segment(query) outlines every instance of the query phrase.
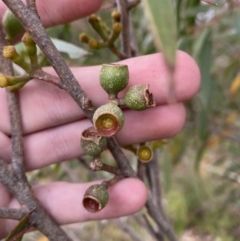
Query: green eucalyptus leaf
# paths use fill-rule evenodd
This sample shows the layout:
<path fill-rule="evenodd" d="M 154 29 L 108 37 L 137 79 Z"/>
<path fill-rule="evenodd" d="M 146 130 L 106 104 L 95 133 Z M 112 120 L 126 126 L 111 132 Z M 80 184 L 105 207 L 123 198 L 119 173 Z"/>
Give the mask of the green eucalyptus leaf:
<path fill-rule="evenodd" d="M 21 241 L 25 232 L 27 232 L 28 229 L 29 231 L 30 225 L 29 227 L 29 222 L 28 222 L 31 215 L 32 211 L 26 215 L 22 218 L 18 224 L 8 236 L 5 240 L 6 241 L 13 241 L 11 240 L 17 241 Z"/>
<path fill-rule="evenodd" d="M 144 0 L 146 14 L 150 22 L 151 27 L 153 31 L 155 44 L 156 44 L 157 48 L 163 52 L 165 59 L 167 63 L 170 67 L 174 67 L 175 63 L 176 50 L 177 46 L 177 31 L 176 16 L 174 6 L 172 0 Z"/>
<path fill-rule="evenodd" d="M 240 38 L 240 12 L 238 12 L 234 15 L 233 24 L 234 22 L 234 27 L 236 31 L 238 38 L 239 40 Z"/>
<path fill-rule="evenodd" d="M 69 58 L 74 59 L 78 59 L 86 56 L 89 55 L 89 52 L 71 43 L 66 42 L 58 39 L 52 38 L 52 40 L 54 44 L 58 50 L 60 52 L 68 54 Z"/>
<path fill-rule="evenodd" d="M 200 99 L 199 104 L 200 104 L 199 117 L 199 136 L 201 140 L 205 140 L 208 130 L 209 112 L 211 107 L 212 99 L 212 93 L 214 88 L 212 79 L 211 78 L 212 55 L 212 46 L 213 48 L 212 39 L 212 33 L 211 29 L 205 29 L 198 38 L 193 47 L 194 56 L 198 63 L 201 73 L 202 80 L 201 83 L 201 87 L 199 95 Z"/>
<path fill-rule="evenodd" d="M 75 45 L 58 39 L 52 38 L 51 38 L 54 44 L 58 50 L 60 52 L 68 54 L 69 58 L 74 59 L 78 59 L 86 56 L 90 54 L 90 53 L 83 49 Z M 17 51 L 21 53 L 25 53 L 26 51 L 24 44 L 21 42 L 15 46 Z M 38 47 L 38 53 L 40 53 L 40 49 Z"/>

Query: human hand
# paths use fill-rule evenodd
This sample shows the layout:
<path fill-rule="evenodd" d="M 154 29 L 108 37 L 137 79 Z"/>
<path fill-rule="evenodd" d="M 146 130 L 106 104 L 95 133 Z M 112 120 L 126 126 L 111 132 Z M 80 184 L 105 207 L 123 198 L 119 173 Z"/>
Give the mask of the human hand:
<path fill-rule="evenodd" d="M 25 164 L 27 171 L 36 169 L 83 155 L 79 142 L 82 131 L 91 125 L 91 123 L 67 93 L 50 84 L 33 80 L 20 90 L 20 106 L 22 115 Z M 141 83 L 148 83 L 158 106 L 141 112 L 125 110 L 125 124 L 122 130 L 116 136 L 120 144 L 124 145 L 171 137 L 178 133 L 184 125 L 185 111 L 182 102 L 192 98 L 198 89 L 200 80 L 199 70 L 192 58 L 180 51 L 177 54 L 176 72 L 174 78 L 174 84 L 177 103 L 168 104 L 169 78 L 162 54 L 156 54 L 129 59 L 121 62 L 128 65 L 130 74 L 129 86 Z M 147 192 L 143 183 L 136 179 L 129 178 L 123 180 L 109 188 L 110 198 L 108 205 L 100 212 L 93 214 L 86 211 L 81 203 L 84 192 L 90 184 L 74 184 L 58 182 L 40 186 L 34 188 L 34 192 L 45 209 L 61 224 L 97 219 L 102 219 L 127 215 L 135 212 L 143 206 L 147 196 Z M 47 27 L 70 21 L 89 14 L 97 10 L 101 6 L 101 1 L 68 0 L 66 9 L 64 1 L 56 2 L 52 0 L 37 1 L 38 10 L 43 24 Z M 99 79 L 100 66 L 72 68 L 73 73 L 83 89 L 93 101 L 96 107 L 106 102 L 107 95 L 100 86 Z M 1 115 L 0 130 L 0 158 L 11 161 L 11 134 L 6 93 L 4 89 L 0 89 L 0 111 Z M 20 207 L 17 202 L 1 184 L 0 187 L 0 207 Z M 5 227 L 0 230 L 0 237 L 4 236 L 13 228 L 14 222 L 7 220 L 0 220 L 0 227 Z M 1 3 L 0 8 L 0 15 L 4 12 L 5 7 Z M 54 73 L 49 67 L 46 71 Z"/>

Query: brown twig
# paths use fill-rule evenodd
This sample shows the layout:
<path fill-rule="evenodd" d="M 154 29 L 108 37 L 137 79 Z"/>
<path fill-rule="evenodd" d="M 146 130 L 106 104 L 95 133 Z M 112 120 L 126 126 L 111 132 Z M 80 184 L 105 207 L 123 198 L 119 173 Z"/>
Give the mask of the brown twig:
<path fill-rule="evenodd" d="M 134 171 L 128 161 L 123 161 L 126 157 L 122 151 L 115 138 L 112 137 L 108 139 L 108 147 L 116 161 L 117 164 L 121 171 L 123 176 L 126 177 L 136 177 L 136 175 Z"/>
<path fill-rule="evenodd" d="M 38 12 L 36 6 L 36 0 L 26 0 L 27 4 L 27 7 L 32 11 L 40 18 L 38 14 Z"/>
<path fill-rule="evenodd" d="M 47 236 L 52 240 L 61 240 L 63 241 L 70 240 L 60 227 L 48 216 L 44 210 L 40 205 L 37 199 L 33 196 L 31 188 L 27 180 L 24 170 L 24 159 L 22 143 L 22 137 L 21 118 L 18 101 L 17 94 L 12 92 L 8 92 L 8 100 L 9 106 L 11 127 L 12 149 L 12 163 L 8 165 L 2 160 L 0 160 L 0 181 L 6 186 L 9 191 L 18 201 L 21 205 L 25 205 L 29 210 L 34 210 L 30 218 L 30 223 L 34 225 Z M 0 61 L 3 73 L 9 75 L 13 75 L 12 65 L 10 61 L 4 58 L 3 55 L 0 55 Z M 0 33 L 0 50 L 5 44 L 5 40 L 4 35 L 1 28 Z"/>
<path fill-rule="evenodd" d="M 111 45 L 108 47 L 110 51 L 114 54 L 121 60 L 127 59 L 125 58 L 127 57 L 123 55 L 115 46 L 116 45 Z"/>
<path fill-rule="evenodd" d="M 118 11 L 121 13 L 121 20 L 122 26 L 124 26 L 123 30 L 121 34 L 121 42 L 122 52 L 126 58 L 132 57 L 131 56 L 131 48 L 129 42 L 130 44 L 130 39 L 129 22 L 128 5 L 128 1 L 126 0 L 116 0 L 117 6 Z"/>
<path fill-rule="evenodd" d="M 101 161 L 101 159 L 97 158 L 93 160 L 90 164 L 90 169 L 94 171 L 104 171 L 108 172 L 117 176 L 121 176 L 121 171 L 120 169 L 106 164 Z"/>
<path fill-rule="evenodd" d="M 20 204 L 26 206 L 29 211 L 34 210 L 31 215 L 29 219 L 29 223 L 34 226 L 51 240 L 56 241 L 72 241 L 57 224 L 47 214 L 34 196 L 28 182 L 23 181 L 20 175 L 16 175 L 11 165 L 7 165 L 3 160 L 0 160 L 0 182 L 2 182 L 12 195 L 17 199 Z"/>
<path fill-rule="evenodd" d="M 158 164 L 158 158 L 159 154 L 157 150 L 154 150 L 153 160 L 146 164 L 148 171 L 149 169 L 149 176 L 151 180 L 151 190 L 152 196 L 155 201 L 156 205 L 160 208 L 162 208 L 161 209 L 163 213 L 162 203 L 161 199 L 162 199 L 161 187 L 160 182 L 160 176 L 161 170 Z"/>
<path fill-rule="evenodd" d="M 29 213 L 29 210 L 25 209 L 21 209 L 7 208 L 1 207 L 0 210 L 0 217 L 2 218 L 9 219 L 20 220 Z"/>
<path fill-rule="evenodd" d="M 43 80 L 42 81 L 50 83 L 60 88 L 61 90 L 62 88 L 61 82 L 59 78 L 60 77 L 54 76 L 52 75 L 47 73 L 41 69 L 36 69 L 32 74 L 31 72 L 31 77 L 39 80 Z"/>
<path fill-rule="evenodd" d="M 109 187 L 113 185 L 118 182 L 124 178 L 122 175 L 117 175 L 112 178 L 108 180 L 104 180 L 102 183 L 102 185 L 106 185 L 104 186 Z"/>
<path fill-rule="evenodd" d="M 152 226 L 152 225 L 149 220 L 146 214 L 143 214 L 143 218 L 145 222 L 146 228 L 147 226 L 150 232 L 157 240 L 158 241 L 164 241 L 164 236 L 160 230 L 156 231 L 154 229 Z"/>
<path fill-rule="evenodd" d="M 113 220 L 113 224 L 114 222 L 118 228 L 119 227 L 121 229 L 130 236 L 133 241 L 142 241 L 143 239 L 137 234 L 136 233 L 129 225 L 119 220 L 115 220 L 117 219 Z"/>
<path fill-rule="evenodd" d="M 145 164 L 138 160 L 137 165 L 137 175 L 140 180 L 144 181 L 144 174 L 145 168 Z"/>
<path fill-rule="evenodd" d="M 150 216 L 152 217 L 157 224 L 160 229 L 161 229 L 162 233 L 166 235 L 170 241 L 178 241 L 178 239 L 175 234 L 173 230 L 171 225 L 170 224 L 165 218 L 158 210 L 159 210 L 159 208 L 153 201 L 149 196 L 148 199 L 146 203 L 146 207 Z"/>

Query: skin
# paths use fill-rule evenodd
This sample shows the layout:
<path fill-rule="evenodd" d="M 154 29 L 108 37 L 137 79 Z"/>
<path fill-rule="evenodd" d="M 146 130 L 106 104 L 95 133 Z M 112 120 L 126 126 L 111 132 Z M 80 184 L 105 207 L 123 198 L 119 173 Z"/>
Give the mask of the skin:
<path fill-rule="evenodd" d="M 24 140 L 25 165 L 27 171 L 39 168 L 83 155 L 79 142 L 80 133 L 92 124 L 85 117 L 83 113 L 67 93 L 50 84 L 35 80 L 31 80 L 20 92 L 20 106 L 22 115 Z M 177 54 L 176 69 L 174 77 L 174 104 L 169 95 L 169 76 L 161 54 L 160 53 L 129 59 L 121 62 L 129 66 L 130 75 L 129 86 L 142 83 L 149 83 L 151 91 L 157 104 L 157 107 L 145 110 L 144 113 L 128 110 L 124 111 L 126 120 L 123 129 L 116 135 L 120 145 L 125 145 L 164 138 L 169 138 L 175 135 L 182 129 L 185 119 L 185 110 L 182 103 L 195 95 L 199 87 L 200 81 L 199 69 L 193 59 L 185 53 L 179 51 Z M 86 211 L 82 206 L 81 201 L 85 190 L 93 183 L 76 184 L 56 182 L 34 187 L 34 192 L 44 207 L 60 224 L 64 224 L 82 221 L 111 218 L 132 214 L 142 208 L 146 200 L 147 190 L 141 181 L 132 178 L 120 181 L 110 188 L 110 200 L 105 209 L 98 213 L 92 214 Z M 63 1 L 46 0 L 36 1 L 40 17 L 46 27 L 52 26 L 73 20 L 91 14 L 100 8 L 102 1 L 73 0 Z M 90 67 L 72 68 L 73 72 L 82 87 L 97 107 L 106 101 L 107 95 L 100 86 L 99 79 L 100 65 Z M 10 161 L 11 157 L 11 146 L 9 116 L 5 90 L 0 88 L 0 111 L 1 115 L 0 130 L 0 158 Z M 0 207 L 19 207 L 18 203 L 0 183 Z M 16 223 L 9 220 L 0 220 L 0 238 L 6 236 Z M 0 2 L 0 17 L 7 8 Z M 45 70 L 54 74 L 51 68 Z"/>

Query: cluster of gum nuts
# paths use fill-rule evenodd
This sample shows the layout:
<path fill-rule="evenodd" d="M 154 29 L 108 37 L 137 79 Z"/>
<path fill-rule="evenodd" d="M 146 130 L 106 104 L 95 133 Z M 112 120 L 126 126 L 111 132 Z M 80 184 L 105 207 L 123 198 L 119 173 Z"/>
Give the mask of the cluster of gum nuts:
<path fill-rule="evenodd" d="M 114 64 L 103 64 L 100 74 L 100 83 L 102 87 L 108 95 L 108 99 L 107 103 L 99 107 L 94 113 L 92 120 L 93 126 L 83 131 L 81 138 L 81 146 L 85 154 L 88 155 L 93 156 L 94 160 L 90 164 L 90 168 L 95 171 L 101 170 L 102 164 L 100 154 L 106 149 L 107 143 L 107 138 L 116 134 L 124 126 L 124 117 L 123 112 L 120 107 L 127 107 L 133 110 L 140 111 L 156 105 L 152 95 L 149 91 L 149 84 L 141 84 L 130 87 L 123 98 L 118 98 L 118 93 L 127 87 L 129 79 L 128 65 Z M 96 184 L 89 187 L 85 193 L 83 200 L 83 206 L 90 212 L 97 212 L 103 209 L 107 204 L 109 197 L 107 187 L 104 183 L 100 184 Z M 152 152 L 147 151 L 145 146 L 141 154 L 143 159 L 148 160 L 151 158 Z"/>

